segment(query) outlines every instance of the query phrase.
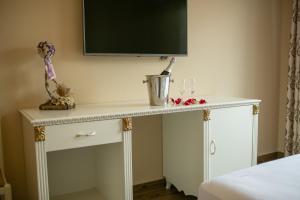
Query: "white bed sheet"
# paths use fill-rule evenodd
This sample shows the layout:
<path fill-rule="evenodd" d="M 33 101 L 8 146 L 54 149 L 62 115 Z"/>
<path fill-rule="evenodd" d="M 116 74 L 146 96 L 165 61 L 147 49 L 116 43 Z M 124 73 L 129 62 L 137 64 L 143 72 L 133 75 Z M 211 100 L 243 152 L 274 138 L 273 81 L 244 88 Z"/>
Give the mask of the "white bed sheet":
<path fill-rule="evenodd" d="M 274 161 L 262 164 L 249 168 L 241 170 L 218 177 L 202 184 L 199 190 L 198 200 L 300 200 L 300 155 L 296 155 Z"/>

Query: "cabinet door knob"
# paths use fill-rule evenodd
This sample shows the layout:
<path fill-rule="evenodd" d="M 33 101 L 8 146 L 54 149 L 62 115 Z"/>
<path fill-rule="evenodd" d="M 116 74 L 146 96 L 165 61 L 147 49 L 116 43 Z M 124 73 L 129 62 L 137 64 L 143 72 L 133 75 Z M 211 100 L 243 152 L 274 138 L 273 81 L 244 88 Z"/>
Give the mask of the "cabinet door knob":
<path fill-rule="evenodd" d="M 80 133 L 76 134 L 76 137 L 84 137 L 95 136 L 96 135 L 96 131 L 92 131 L 88 133 Z"/>
<path fill-rule="evenodd" d="M 210 153 L 211 155 L 215 155 L 216 151 L 216 144 L 215 140 L 212 140 L 210 143 Z"/>

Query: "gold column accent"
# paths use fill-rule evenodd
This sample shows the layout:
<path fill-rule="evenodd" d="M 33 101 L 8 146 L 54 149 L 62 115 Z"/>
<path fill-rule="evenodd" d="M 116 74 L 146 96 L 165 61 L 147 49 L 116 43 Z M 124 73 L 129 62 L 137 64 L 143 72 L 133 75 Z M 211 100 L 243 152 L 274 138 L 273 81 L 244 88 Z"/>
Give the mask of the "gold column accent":
<path fill-rule="evenodd" d="M 203 110 L 203 120 L 205 121 L 209 121 L 210 119 L 210 110 Z"/>
<path fill-rule="evenodd" d="M 132 118 L 124 118 L 123 121 L 123 131 L 131 131 L 132 129 Z"/>
<path fill-rule="evenodd" d="M 253 105 L 253 115 L 256 115 L 260 113 L 260 109 L 259 105 Z"/>
<path fill-rule="evenodd" d="M 36 142 L 40 142 L 45 141 L 45 127 L 43 126 L 36 126 L 38 127 L 34 127 L 35 140 Z"/>

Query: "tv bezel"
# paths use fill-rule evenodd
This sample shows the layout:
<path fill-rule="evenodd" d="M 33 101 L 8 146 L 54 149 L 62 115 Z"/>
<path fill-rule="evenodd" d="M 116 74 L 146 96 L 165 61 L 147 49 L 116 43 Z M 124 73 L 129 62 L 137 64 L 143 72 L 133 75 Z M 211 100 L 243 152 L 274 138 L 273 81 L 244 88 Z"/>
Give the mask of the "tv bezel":
<path fill-rule="evenodd" d="M 156 54 L 138 53 L 90 53 L 86 52 L 86 48 L 85 33 L 85 9 L 84 4 L 85 6 L 85 0 L 83 0 L 82 3 L 82 12 L 83 18 L 82 16 L 83 22 L 82 20 L 83 26 L 83 54 L 86 56 L 125 56 L 144 57 L 187 57 L 188 55 L 188 48 L 189 50 L 188 39 L 188 0 L 186 0 L 187 4 L 187 12 L 186 25 L 187 23 L 186 30 L 187 34 L 186 41 L 187 50 L 185 54 Z"/>

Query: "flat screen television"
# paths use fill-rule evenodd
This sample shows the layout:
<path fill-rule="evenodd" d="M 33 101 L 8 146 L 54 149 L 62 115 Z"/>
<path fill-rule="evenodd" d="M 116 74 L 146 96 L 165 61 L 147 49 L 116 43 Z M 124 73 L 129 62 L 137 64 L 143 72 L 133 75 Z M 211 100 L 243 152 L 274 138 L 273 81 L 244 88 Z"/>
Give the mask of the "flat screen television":
<path fill-rule="evenodd" d="M 146 56 L 183 56 L 187 55 L 187 0 L 83 0 L 84 51 L 84 55 L 123 55 Z"/>

